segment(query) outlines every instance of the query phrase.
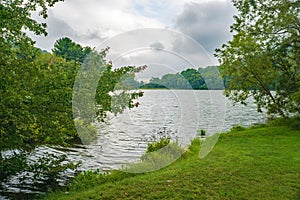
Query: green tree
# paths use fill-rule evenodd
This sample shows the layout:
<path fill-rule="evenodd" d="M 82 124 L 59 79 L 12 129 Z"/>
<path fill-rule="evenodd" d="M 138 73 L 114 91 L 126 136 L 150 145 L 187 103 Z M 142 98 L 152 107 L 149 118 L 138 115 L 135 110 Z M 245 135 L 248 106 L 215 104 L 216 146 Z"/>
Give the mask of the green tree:
<path fill-rule="evenodd" d="M 194 90 L 201 89 L 207 89 L 207 87 L 204 78 L 202 77 L 202 73 L 199 72 L 201 71 L 194 69 L 191 68 L 184 70 L 179 73 L 173 74 L 166 74 L 161 77 L 163 78 L 158 78 L 154 77 L 150 79 L 150 83 L 145 85 L 144 88 L 159 88 L 180 89 L 196 89 Z"/>
<path fill-rule="evenodd" d="M 31 93 L 28 82 L 37 72 L 33 67 L 32 63 L 36 56 L 41 53 L 41 51 L 33 47 L 34 42 L 22 31 L 27 30 L 31 31 L 38 35 L 42 34 L 46 35 L 46 24 L 38 22 L 31 18 L 31 14 L 39 7 L 41 8 L 40 14 L 43 18 L 47 18 L 47 7 L 53 6 L 58 0 L 43 0 L 21 1 L 1 1 L 0 8 L 0 16 L 1 20 L 0 27 L 0 80 L 0 93 L 1 97 L 0 106 L 0 123 L 1 149 L 6 149 L 10 144 L 12 149 L 22 141 L 26 140 L 27 136 L 36 131 L 37 129 L 34 116 L 30 115 L 30 106 L 28 102 L 31 97 Z M 14 139 L 10 140 L 12 135 L 25 136 L 15 140 Z"/>
<path fill-rule="evenodd" d="M 60 0 L 34 0 L 30 1 L 22 0 L 14 1 L 8 0 L 0 1 L 0 78 L 0 164 L 0 179 L 2 180 L 9 175 L 17 172 L 27 166 L 25 154 L 21 153 L 10 158 L 6 159 L 2 156 L 2 150 L 9 149 L 20 148 L 20 152 L 24 151 L 21 149 L 31 149 L 30 143 L 26 144 L 28 137 L 35 137 L 39 128 L 36 123 L 36 117 L 30 114 L 30 105 L 28 105 L 31 98 L 27 80 L 33 76 L 37 71 L 33 70 L 32 62 L 41 51 L 33 47 L 34 42 L 25 34 L 24 30 L 28 30 L 38 35 L 46 35 L 46 24 L 38 22 L 31 17 L 32 13 L 38 9 L 40 10 L 40 15 L 43 19 L 47 17 L 47 8 L 52 6 Z"/>
<path fill-rule="evenodd" d="M 47 8 L 52 6 L 59 0 L 37 0 L 27 1 L 18 0 L 14 1 L 1 1 L 0 8 L 0 84 L 0 177 L 1 181 L 8 176 L 21 170 L 28 164 L 26 160 L 26 154 L 41 145 L 68 145 L 78 138 L 78 134 L 76 130 L 73 118 L 72 100 L 73 94 L 73 88 L 77 73 L 83 67 L 82 63 L 83 57 L 87 57 L 88 52 L 97 58 L 97 62 L 102 64 L 107 69 L 104 74 L 103 79 L 95 83 L 97 90 L 94 100 L 99 105 L 104 104 L 98 113 L 101 119 L 102 113 L 112 111 L 116 113 L 120 113 L 124 107 L 134 107 L 133 99 L 143 95 L 139 92 L 131 93 L 122 92 L 127 98 L 127 104 L 119 109 L 113 110 L 112 106 L 107 106 L 112 100 L 108 94 L 115 88 L 115 84 L 124 76 L 143 69 L 144 68 L 136 68 L 132 66 L 119 69 L 113 69 L 111 63 L 105 61 L 106 50 L 101 52 L 92 51 L 90 47 L 82 48 L 78 44 L 71 42 L 77 49 L 79 53 L 76 57 L 65 59 L 59 56 L 44 52 L 34 47 L 34 43 L 23 31 L 27 29 L 38 35 L 42 34 L 46 35 L 46 24 L 40 23 L 31 18 L 31 13 L 35 11 L 40 7 L 42 18 L 47 18 Z M 9 158 L 4 157 L 2 151 L 19 149 L 20 154 L 13 155 Z M 69 48 L 66 55 L 73 55 L 73 49 Z M 96 67 L 95 75 L 100 74 Z M 91 125 L 90 130 L 95 130 Z M 105 94 L 103 96 L 99 95 L 101 93 Z"/>
<path fill-rule="evenodd" d="M 51 144 L 62 144 L 73 136 L 74 137 L 75 133 L 70 134 L 66 132 L 72 131 L 71 126 L 72 112 L 70 113 L 71 102 L 69 102 L 72 96 L 72 88 L 76 70 L 69 70 L 75 67 L 73 63 L 67 63 L 62 59 L 49 54 L 39 53 L 33 62 L 27 64 L 26 66 L 19 64 L 18 67 L 22 68 L 23 72 L 19 71 L 13 76 L 8 69 L 6 73 L 11 74 L 6 78 L 12 82 L 5 84 L 6 89 L 2 92 L 1 97 L 2 101 L 0 105 L 4 108 L 1 111 L 1 149 L 12 149 L 16 148 L 23 149 L 31 149 L 38 145 L 46 143 Z"/>
<path fill-rule="evenodd" d="M 52 50 L 52 51 L 55 55 L 60 56 L 64 58 L 68 61 L 72 61 L 70 60 L 81 62 L 79 63 L 83 63 L 86 56 L 93 50 L 89 47 L 83 47 L 80 45 L 72 41 L 70 38 L 66 37 L 60 39 L 55 42 L 54 47 Z"/>
<path fill-rule="evenodd" d="M 112 111 L 118 114 L 123 109 L 113 110 L 111 106 L 111 98 L 108 93 L 113 91 L 116 85 L 122 77 L 132 76 L 144 67 L 136 68 L 132 66 L 115 69 L 112 68 L 112 63 L 104 61 L 107 50 L 100 52 L 93 51 L 89 46 L 84 48 L 67 38 L 61 39 L 56 43 L 57 47 L 67 47 L 64 51 L 64 55 L 70 55 L 69 59 L 63 59 L 55 55 L 43 52 L 33 46 L 34 42 L 22 31 L 27 28 L 37 34 L 46 34 L 46 24 L 40 23 L 31 18 L 31 13 L 39 7 L 42 8 L 40 13 L 45 19 L 47 16 L 47 7 L 53 6 L 58 0 L 35 0 L 33 1 L 1 1 L 0 8 L 1 23 L 0 24 L 1 41 L 0 58 L 0 93 L 1 97 L 0 106 L 0 150 L 20 148 L 30 150 L 40 145 L 47 144 L 54 144 L 65 145 L 71 141 L 76 135 L 76 130 L 73 122 L 72 105 L 72 95 L 74 82 L 79 69 L 82 67 L 80 62 L 90 53 L 96 58 L 98 63 L 102 63 L 106 70 L 99 82 L 95 100 L 98 105 L 102 105 L 101 117 L 105 112 Z M 126 93 L 128 103 L 121 108 L 133 107 L 133 100 L 142 94 L 139 93 Z M 95 69 L 94 74 L 100 74 L 99 68 Z M 128 88 L 121 88 L 125 90 Z"/>
<path fill-rule="evenodd" d="M 300 55 L 300 1 L 290 0 L 270 0 L 264 1 L 244 0 L 246 1 L 232 0 L 233 4 L 238 9 L 238 14 L 234 16 L 235 22 L 231 27 L 231 31 L 235 33 L 233 40 L 223 45 L 223 47 L 217 51 L 216 56 L 220 59 L 222 72 L 225 77 L 230 77 L 230 82 L 227 86 L 225 93 L 232 99 L 237 102 L 245 103 L 247 98 L 252 95 L 255 100 L 259 112 L 263 108 L 267 109 L 269 114 L 279 115 L 285 117 L 292 113 L 299 113 L 300 109 L 299 93 Z M 276 92 L 271 92 L 272 88 Z"/>
<path fill-rule="evenodd" d="M 31 47 L 34 42 L 24 33 L 24 30 L 28 30 L 38 35 L 46 35 L 46 23 L 39 23 L 31 17 L 32 13 L 38 9 L 36 8 L 40 8 L 39 15 L 43 18 L 47 18 L 47 8 L 52 6 L 60 0 L 34 0 L 30 1 L 22 0 L 13 0 L 15 1 L 8 0 L 4 0 L 0 2 L 0 17 L 1 21 L 0 26 L 0 54 L 1 64 L 8 64 L 11 59 L 15 59 L 15 55 L 18 50 L 26 52 L 30 46 Z"/>
<path fill-rule="evenodd" d="M 194 89 L 204 89 L 205 87 L 205 82 L 200 73 L 195 69 L 187 69 L 185 70 L 180 73 L 189 83 L 191 88 Z"/>
<path fill-rule="evenodd" d="M 208 67 L 198 69 L 199 72 L 203 78 L 205 82 L 204 89 L 213 89 L 220 90 L 224 90 L 224 89 L 229 82 L 229 81 L 228 77 L 222 75 L 222 71 L 220 68 L 220 66 L 206 66 Z M 207 84 L 208 82 L 209 87 L 210 88 L 208 88 Z"/>

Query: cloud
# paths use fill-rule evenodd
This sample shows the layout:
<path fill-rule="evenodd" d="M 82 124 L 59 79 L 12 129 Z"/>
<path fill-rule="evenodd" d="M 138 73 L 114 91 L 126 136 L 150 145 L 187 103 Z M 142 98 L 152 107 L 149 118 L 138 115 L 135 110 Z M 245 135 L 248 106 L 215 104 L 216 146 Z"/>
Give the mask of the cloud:
<path fill-rule="evenodd" d="M 142 29 L 123 33 L 108 40 L 97 48 L 102 49 L 106 46 L 110 46 L 111 48 L 106 60 L 112 61 L 115 67 L 128 66 L 137 66 L 146 65 L 149 67 L 141 74 L 137 77 L 144 80 L 151 78 L 153 76 L 161 76 L 167 73 L 175 73 L 183 70 L 187 68 L 194 68 L 203 67 L 214 64 L 209 55 L 192 39 L 178 32 L 167 29 Z"/>
<path fill-rule="evenodd" d="M 160 42 L 155 42 L 151 44 L 150 47 L 151 49 L 156 50 L 161 50 L 165 48 L 163 44 Z"/>
<path fill-rule="evenodd" d="M 62 37 L 66 37 L 75 38 L 76 36 L 76 32 L 64 21 L 55 17 L 52 11 L 49 11 L 48 16 L 49 16 L 47 20 L 46 19 L 47 27 L 47 36 L 38 36 L 34 35 L 31 33 L 28 35 L 36 41 L 36 46 L 37 46 L 42 49 L 48 50 L 49 51 L 53 48 L 53 44 L 54 44 L 56 40 Z"/>
<path fill-rule="evenodd" d="M 225 1 L 218 1 L 207 1 L 203 3 L 187 3 L 184 8 L 183 12 L 177 17 L 175 27 L 182 32 L 190 36 L 194 39 L 201 45 L 211 54 L 213 53 L 215 49 L 221 46 L 222 44 L 231 39 L 230 26 L 233 22 L 233 16 L 235 12 L 234 8 L 229 0 Z"/>
<path fill-rule="evenodd" d="M 53 47 L 53 43 L 58 39 L 62 37 L 67 36 L 79 43 L 85 46 L 88 45 L 92 47 L 97 47 L 100 43 L 106 39 L 127 31 L 134 30 L 140 28 L 162 28 L 166 26 L 158 20 L 153 18 L 141 15 L 135 11 L 133 0 L 123 0 L 125 1 L 113 0 L 108 1 L 106 0 L 64 0 L 66 1 L 55 4 L 55 7 L 50 9 L 48 18 L 46 22 L 48 25 L 48 37 L 40 37 L 32 36 L 37 42 L 37 46 L 44 49 L 49 50 Z"/>
<path fill-rule="evenodd" d="M 55 4 L 54 8 L 50 8 L 49 16 L 46 22 L 48 25 L 48 37 L 38 37 L 32 36 L 37 42 L 37 46 L 49 50 L 52 48 L 55 41 L 60 38 L 66 36 L 85 46 L 97 47 L 103 41 L 124 32 L 137 29 L 148 28 L 161 28 L 172 27 L 192 37 L 203 45 L 211 52 L 217 45 L 227 39 L 229 35 L 227 31 L 231 21 L 233 8 L 228 1 L 214 0 L 181 0 L 177 1 L 169 0 L 152 1 L 144 0 L 88 0 L 67 0 Z"/>
<path fill-rule="evenodd" d="M 99 50 L 108 46 L 111 47 L 107 60 L 112 60 L 117 67 L 128 65 L 149 65 L 148 69 L 139 77 L 143 79 L 151 78 L 151 76 L 160 76 L 166 73 L 174 73 L 189 67 L 204 67 L 208 65 L 214 65 L 218 63 L 216 59 L 212 59 L 212 54 L 214 50 L 231 37 L 229 31 L 229 27 L 232 23 L 232 17 L 234 10 L 228 0 L 183 0 L 179 1 L 169 0 L 152 1 L 144 0 L 88 0 L 66 0 L 57 4 L 49 10 L 49 18 L 45 21 L 48 25 L 48 37 L 41 37 L 31 36 L 37 41 L 36 45 L 42 49 L 51 50 L 55 41 L 62 37 L 69 37 L 81 45 L 95 47 Z M 175 32 L 170 30 L 175 28 Z"/>

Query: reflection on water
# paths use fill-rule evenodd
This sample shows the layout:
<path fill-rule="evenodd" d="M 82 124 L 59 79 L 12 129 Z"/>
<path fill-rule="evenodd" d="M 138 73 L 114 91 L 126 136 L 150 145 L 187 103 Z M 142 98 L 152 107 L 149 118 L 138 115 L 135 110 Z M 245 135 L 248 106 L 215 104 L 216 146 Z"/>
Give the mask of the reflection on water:
<path fill-rule="evenodd" d="M 263 123 L 265 119 L 265 115 L 256 113 L 256 107 L 252 102 L 247 106 L 237 105 L 233 106 L 223 95 L 223 91 L 204 91 L 182 90 L 145 90 L 142 98 L 138 99 L 140 106 L 131 110 L 126 110 L 124 113 L 117 116 L 109 116 L 106 124 L 97 124 L 99 134 L 98 139 L 91 144 L 82 146 L 79 148 L 71 148 L 66 152 L 61 149 L 51 150 L 55 152 L 67 153 L 69 158 L 76 162 L 83 160 L 80 170 L 94 169 L 99 168 L 102 170 L 106 170 L 119 168 L 124 164 L 138 160 L 142 153 L 144 153 L 146 148 L 148 139 L 154 131 L 164 127 L 169 130 L 176 132 L 179 142 L 183 146 L 187 146 L 197 133 L 197 130 L 202 129 L 206 130 L 208 134 L 225 131 L 229 130 L 234 124 L 240 124 L 244 126 L 248 126 L 255 123 Z M 16 180 L 12 179 L 3 185 L 7 189 L 21 192 L 20 188 L 16 188 Z M 42 152 L 43 147 L 37 150 Z"/>

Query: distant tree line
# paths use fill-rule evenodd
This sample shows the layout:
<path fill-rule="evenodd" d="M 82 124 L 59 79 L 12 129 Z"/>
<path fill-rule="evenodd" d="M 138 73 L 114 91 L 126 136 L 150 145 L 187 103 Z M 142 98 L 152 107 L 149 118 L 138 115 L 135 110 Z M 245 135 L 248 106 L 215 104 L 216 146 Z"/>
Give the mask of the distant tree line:
<path fill-rule="evenodd" d="M 180 72 L 173 74 L 165 74 L 160 78 L 156 77 L 152 77 L 148 83 L 141 82 L 134 84 L 144 89 L 164 89 L 162 88 L 169 89 L 186 89 L 201 90 L 216 89 L 216 90 L 220 89 L 224 89 L 225 85 L 228 84 L 229 78 L 223 77 L 220 73 L 220 67 L 212 66 L 207 66 L 209 67 L 196 69 L 192 68 L 186 69 Z M 217 69 L 218 73 L 215 73 Z M 209 85 L 207 84 L 209 81 Z"/>

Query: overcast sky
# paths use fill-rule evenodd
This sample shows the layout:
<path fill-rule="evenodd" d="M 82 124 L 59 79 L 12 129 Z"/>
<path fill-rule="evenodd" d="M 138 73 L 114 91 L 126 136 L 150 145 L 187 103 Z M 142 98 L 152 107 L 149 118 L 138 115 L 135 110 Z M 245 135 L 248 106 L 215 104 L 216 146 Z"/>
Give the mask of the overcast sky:
<path fill-rule="evenodd" d="M 145 72 L 145 76 L 155 76 L 162 73 L 173 72 L 189 67 L 204 67 L 208 65 L 217 65 L 217 61 L 213 56 L 214 50 L 232 38 L 229 28 L 233 22 L 234 8 L 229 0 L 120 0 L 66 0 L 57 4 L 49 10 L 49 16 L 46 22 L 48 26 L 48 37 L 40 37 L 32 36 L 36 42 L 36 46 L 46 50 L 51 51 L 56 40 L 62 37 L 69 37 L 76 42 L 84 46 L 90 46 L 100 49 L 106 46 L 111 46 L 111 57 L 108 57 L 117 65 L 140 65 L 145 64 L 152 68 Z"/>

